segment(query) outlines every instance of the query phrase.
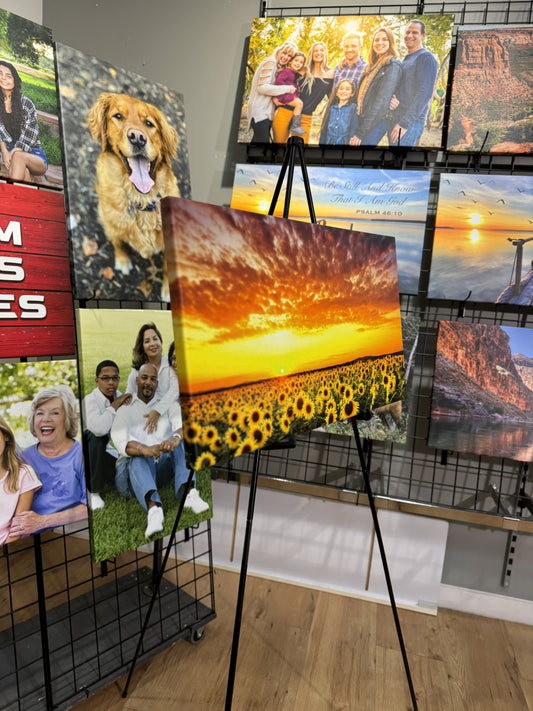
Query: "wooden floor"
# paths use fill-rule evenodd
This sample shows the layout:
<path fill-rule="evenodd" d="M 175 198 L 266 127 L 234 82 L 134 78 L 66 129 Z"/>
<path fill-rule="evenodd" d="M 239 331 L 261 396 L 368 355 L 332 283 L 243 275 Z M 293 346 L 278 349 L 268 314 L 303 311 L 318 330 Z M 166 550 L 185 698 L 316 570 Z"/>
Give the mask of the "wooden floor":
<path fill-rule="evenodd" d="M 233 705 L 233 711 L 407 711 L 411 706 L 391 610 L 387 606 L 251 577 L 247 582 Z M 533 627 L 444 610 L 437 617 L 400 610 L 400 617 L 416 693 L 419 711 L 533 711 Z M 204 711 L 224 709 L 238 580 L 236 573 L 215 571 L 217 618 L 208 624 L 204 640 L 194 646 L 182 640 L 135 671 L 127 698 L 121 698 L 124 678 L 76 707 L 77 711 Z"/>

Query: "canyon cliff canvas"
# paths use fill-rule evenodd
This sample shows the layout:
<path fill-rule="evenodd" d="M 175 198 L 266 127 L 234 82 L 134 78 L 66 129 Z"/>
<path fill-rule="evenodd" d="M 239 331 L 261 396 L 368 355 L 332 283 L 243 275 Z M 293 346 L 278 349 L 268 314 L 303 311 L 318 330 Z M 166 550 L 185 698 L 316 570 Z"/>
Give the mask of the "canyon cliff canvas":
<path fill-rule="evenodd" d="M 396 262 L 393 238 L 257 214 L 169 197 L 162 205 L 184 429 L 188 465 L 196 469 L 268 446 L 293 433 L 303 432 L 402 399 L 404 392 L 404 370 Z"/>
<path fill-rule="evenodd" d="M 238 135 L 238 142 L 285 144 L 290 135 L 300 135 L 308 145 L 363 146 L 441 147 L 454 15 L 450 14 L 429 15 L 381 15 L 255 18 L 252 23 L 244 81 L 244 92 Z"/>
<path fill-rule="evenodd" d="M 514 27 L 463 28 L 458 31 L 456 60 L 453 79 L 447 149 L 456 152 L 533 153 L 533 83 L 532 78 L 533 26 L 522 25 Z"/>
<path fill-rule="evenodd" d="M 427 206 L 431 176 L 431 171 L 409 171 L 311 166 L 307 169 L 316 217 L 319 223 L 353 230 L 390 235 L 395 238 L 400 293 L 417 294 L 426 223 Z M 237 164 L 232 195 L 231 207 L 267 214 L 281 169 L 280 165 L 246 164 Z M 289 214 L 290 218 L 309 222 L 309 210 L 301 171 L 295 170 Z M 275 215 L 282 216 L 286 189 L 285 183 L 276 206 Z"/>
<path fill-rule="evenodd" d="M 168 300 L 168 284 L 163 256 L 163 240 L 161 227 L 160 200 L 166 195 L 191 196 L 183 96 L 170 88 L 67 46 L 57 44 L 57 61 L 62 125 L 65 138 L 65 159 L 68 226 L 71 240 L 75 294 L 78 299 L 106 299 L 155 302 Z"/>
<path fill-rule="evenodd" d="M 454 174 L 441 174 L 428 293 L 431 298 L 462 300 L 469 298 L 471 302 L 503 303 L 529 305 L 533 303 L 533 213 L 533 176 L 486 175 L 473 173 L 468 175 Z"/>
<path fill-rule="evenodd" d="M 441 449 L 529 462 L 533 455 L 533 330 L 529 328 L 508 327 L 486 324 L 471 324 L 459 322 L 439 322 L 435 370 L 431 409 L 431 418 L 428 445 Z"/>

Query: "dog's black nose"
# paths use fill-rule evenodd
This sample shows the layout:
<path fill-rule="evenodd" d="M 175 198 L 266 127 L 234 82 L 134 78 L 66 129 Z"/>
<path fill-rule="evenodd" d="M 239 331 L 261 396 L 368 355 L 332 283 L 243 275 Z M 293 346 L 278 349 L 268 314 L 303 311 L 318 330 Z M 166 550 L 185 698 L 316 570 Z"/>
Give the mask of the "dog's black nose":
<path fill-rule="evenodd" d="M 130 129 L 127 134 L 128 139 L 133 146 L 137 149 L 141 149 L 145 146 L 147 141 L 146 137 L 142 131 L 134 129 Z"/>

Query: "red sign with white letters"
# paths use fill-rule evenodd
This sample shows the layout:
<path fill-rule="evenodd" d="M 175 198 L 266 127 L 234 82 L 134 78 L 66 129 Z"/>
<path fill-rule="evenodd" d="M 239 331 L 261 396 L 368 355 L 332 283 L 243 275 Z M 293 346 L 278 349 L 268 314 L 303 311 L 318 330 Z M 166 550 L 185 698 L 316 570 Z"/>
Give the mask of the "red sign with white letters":
<path fill-rule="evenodd" d="M 62 356 L 75 354 L 74 323 L 70 266 L 63 194 L 5 183 L 0 185 L 0 358 L 32 356 Z"/>

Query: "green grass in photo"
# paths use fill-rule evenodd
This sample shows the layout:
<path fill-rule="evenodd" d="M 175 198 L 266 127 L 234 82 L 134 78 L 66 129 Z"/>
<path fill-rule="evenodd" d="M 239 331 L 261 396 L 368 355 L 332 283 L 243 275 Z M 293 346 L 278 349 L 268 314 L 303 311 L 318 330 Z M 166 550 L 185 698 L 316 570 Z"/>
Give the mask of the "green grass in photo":
<path fill-rule="evenodd" d="M 89 512 L 91 523 L 93 559 L 98 562 L 114 557 L 122 552 L 134 549 L 148 542 L 144 535 L 147 522 L 147 514 L 135 498 L 125 499 L 115 489 L 109 489 L 102 494 L 106 504 L 103 509 Z M 179 525 L 180 529 L 188 528 L 212 517 L 212 499 L 210 470 L 203 470 L 196 473 L 198 491 L 202 499 L 209 504 L 210 510 L 196 516 L 190 509 L 184 509 Z M 158 534 L 154 538 L 170 535 L 178 510 L 179 502 L 175 497 L 173 487 L 167 486 L 159 490 L 165 515 L 163 534 Z"/>
<path fill-rule="evenodd" d="M 55 82 L 53 78 L 49 79 L 28 74 L 20 73 L 22 84 L 22 93 L 28 97 L 34 104 L 37 110 L 57 115 L 58 111 L 57 95 Z"/>

